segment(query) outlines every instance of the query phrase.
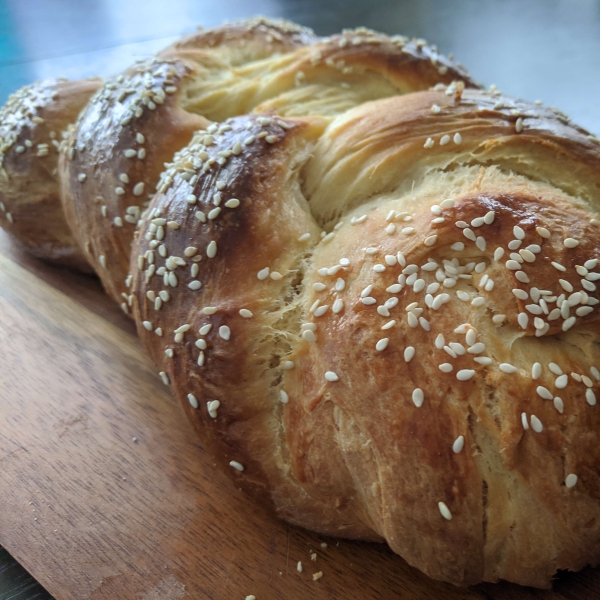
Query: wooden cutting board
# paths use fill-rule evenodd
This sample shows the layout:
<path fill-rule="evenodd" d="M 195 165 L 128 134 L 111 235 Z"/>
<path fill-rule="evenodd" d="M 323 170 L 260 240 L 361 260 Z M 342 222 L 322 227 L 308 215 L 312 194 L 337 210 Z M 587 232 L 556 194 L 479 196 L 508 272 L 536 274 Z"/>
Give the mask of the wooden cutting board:
<path fill-rule="evenodd" d="M 493 599 L 550 598 L 581 600 L 600 598 L 600 569 L 559 576 L 553 591 L 532 590 L 508 584 L 482 585 L 464 590 L 428 579 L 382 545 L 329 540 L 278 521 L 250 501 L 216 468 L 142 350 L 130 321 L 105 297 L 97 280 L 53 267 L 21 254 L 0 232 L 0 543 L 58 599 L 154 600 L 205 599 L 242 600 L 253 593 L 257 600 Z M 312 579 L 316 572 L 324 573 L 318 581 Z M 300 560 L 304 571 L 296 570 Z"/>

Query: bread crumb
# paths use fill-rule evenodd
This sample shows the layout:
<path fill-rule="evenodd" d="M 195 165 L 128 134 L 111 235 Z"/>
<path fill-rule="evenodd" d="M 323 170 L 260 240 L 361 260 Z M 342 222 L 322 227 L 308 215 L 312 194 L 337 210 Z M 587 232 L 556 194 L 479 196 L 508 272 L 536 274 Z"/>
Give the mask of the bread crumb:
<path fill-rule="evenodd" d="M 320 579 L 323 575 L 323 573 L 324 572 L 320 571 L 315 573 L 312 575 L 314 581 L 316 581 Z"/>
<path fill-rule="evenodd" d="M 317 559 L 317 555 L 316 553 L 312 553 L 311 556 L 311 561 L 316 561 Z"/>
<path fill-rule="evenodd" d="M 302 563 L 303 562 L 299 561 L 298 560 L 297 567 L 298 572 L 302 572 L 303 570 Z"/>
<path fill-rule="evenodd" d="M 256 597 L 253 595 L 249 595 L 245 597 L 245 600 L 256 600 Z"/>
<path fill-rule="evenodd" d="M 328 546 L 328 544 L 324 542 L 323 542 L 320 544 L 321 548 L 327 548 Z"/>

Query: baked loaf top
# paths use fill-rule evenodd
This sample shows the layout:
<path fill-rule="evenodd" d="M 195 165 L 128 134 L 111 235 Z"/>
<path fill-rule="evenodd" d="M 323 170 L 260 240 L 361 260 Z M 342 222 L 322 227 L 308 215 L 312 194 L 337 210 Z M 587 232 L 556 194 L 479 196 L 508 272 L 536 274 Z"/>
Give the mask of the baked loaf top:
<path fill-rule="evenodd" d="M 76 119 L 79 112 L 102 83 L 100 79 L 93 78 L 74 82 L 62 79 L 40 82 L 26 86 L 12 95 L 0 112 L 0 224 L 24 246 L 26 250 L 39 257 L 58 262 L 85 271 L 92 270 L 77 245 L 66 222 L 60 203 L 57 176 L 58 152 L 63 130 Z"/>
<path fill-rule="evenodd" d="M 578 569 L 600 558 L 598 411 L 596 404 L 600 362 L 598 324 L 600 144 L 557 111 L 452 84 L 447 90 L 415 93 L 366 103 L 324 123 L 322 118 L 242 115 L 197 135 L 166 170 L 132 251 L 132 290 L 139 335 L 202 437 L 243 488 L 263 498 L 286 520 L 327 534 L 386 540 L 394 551 L 430 576 L 459 584 L 505 579 L 525 585 L 548 586 L 557 569 Z"/>
<path fill-rule="evenodd" d="M 175 151 L 185 147 L 196 130 L 206 128 L 209 123 L 254 110 L 273 112 L 283 115 L 310 115 L 331 118 L 368 100 L 429 88 L 439 82 L 449 83 L 457 78 L 475 86 L 464 70 L 422 43 L 389 37 L 366 30 L 356 30 L 319 41 L 311 31 L 286 22 L 257 19 L 194 34 L 161 52 L 156 58 L 108 81 L 83 112 L 65 145 L 61 165 L 62 195 L 66 216 L 87 258 L 98 273 L 108 293 L 128 312 L 131 295 L 126 284 L 130 247 L 139 217 L 155 190 L 165 162 L 170 162 Z"/>

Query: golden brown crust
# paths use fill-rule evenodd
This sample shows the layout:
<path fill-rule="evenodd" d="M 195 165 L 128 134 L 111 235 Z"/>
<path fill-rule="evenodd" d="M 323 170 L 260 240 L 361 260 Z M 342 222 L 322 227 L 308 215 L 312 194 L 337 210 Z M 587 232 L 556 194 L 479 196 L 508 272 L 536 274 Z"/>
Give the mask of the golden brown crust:
<path fill-rule="evenodd" d="M 132 69 L 108 83 L 84 111 L 68 144 L 61 162 L 64 209 L 90 262 L 97 271 L 110 295 L 128 311 L 129 294 L 126 283 L 129 250 L 139 212 L 154 190 L 164 163 L 171 160 L 175 151 L 188 143 L 194 130 L 207 127 L 209 120 L 220 120 L 257 109 L 286 114 L 333 116 L 368 100 L 430 87 L 438 82 L 461 78 L 472 85 L 465 72 L 421 43 L 389 38 L 366 30 L 359 30 L 318 42 L 311 31 L 288 23 L 258 19 L 197 33 L 164 50 L 155 60 Z M 124 158 L 123 153 L 136 150 L 135 137 L 139 132 L 146 141 L 146 159 Z M 132 194 L 137 183 L 145 186 L 141 197 Z M 124 184 L 118 179 L 124 175 L 129 182 Z"/>
<path fill-rule="evenodd" d="M 101 85 L 99 78 L 72 82 L 61 80 L 48 80 L 27 86 L 12 95 L 0 113 L 0 137 L 2 144 L 0 151 L 0 224 L 23 245 L 25 249 L 36 256 L 88 272 L 91 268 L 80 251 L 67 225 L 60 203 L 57 178 L 58 148 L 62 133 L 76 118 L 91 96 Z"/>
<path fill-rule="evenodd" d="M 107 82 L 88 104 L 63 147 L 59 165 L 63 207 L 68 221 L 88 260 L 100 277 L 108 293 L 127 311 L 126 279 L 128 272 L 130 246 L 137 223 L 153 191 L 164 163 L 179 148 L 186 144 L 195 130 L 207 124 L 205 119 L 182 110 L 179 105 L 179 94 L 182 80 L 191 75 L 191 68 L 181 61 L 155 59 L 132 68 L 123 75 Z"/>
<path fill-rule="evenodd" d="M 600 370 L 598 303 L 599 227 L 600 145 L 555 112 L 501 96 L 451 88 L 450 93 L 426 92 L 369 103 L 333 120 L 237 117 L 215 131 L 207 147 L 200 133 L 168 169 L 140 232 L 132 260 L 134 304 L 141 340 L 164 372 L 204 441 L 243 487 L 267 497 L 278 513 L 292 522 L 330 534 L 385 539 L 397 553 L 430 576 L 460 584 L 505 579 L 527 585 L 548 586 L 557 569 L 577 569 L 600 560 L 598 414 L 596 403 Z M 160 244 L 153 238 L 171 221 Z M 169 300 L 155 303 L 165 290 Z"/>

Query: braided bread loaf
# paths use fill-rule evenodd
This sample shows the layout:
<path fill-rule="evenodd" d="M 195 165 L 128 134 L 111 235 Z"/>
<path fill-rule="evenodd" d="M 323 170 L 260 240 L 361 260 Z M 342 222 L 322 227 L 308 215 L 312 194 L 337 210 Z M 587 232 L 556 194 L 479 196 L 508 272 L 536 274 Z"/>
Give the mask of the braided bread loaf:
<path fill-rule="evenodd" d="M 332 535 L 387 542 L 395 552 L 432 577 L 462 585 L 502 579 L 547 588 L 558 569 L 579 569 L 600 560 L 598 413 L 596 398 L 600 364 L 597 287 L 600 244 L 600 144 L 559 112 L 476 89 L 463 72 L 419 44 L 362 31 L 317 41 L 304 28 L 258 21 L 194 35 L 105 85 L 83 112 L 64 145 L 59 174 L 67 219 L 110 294 L 134 315 L 141 340 L 210 450 L 244 489 L 292 523 Z"/>
<path fill-rule="evenodd" d="M 557 569 L 578 569 L 600 558 L 598 412 L 595 405 L 600 366 L 598 300 L 600 144 L 555 112 L 476 90 L 453 94 L 431 91 L 367 103 L 334 119 L 323 132 L 320 119 L 244 116 L 229 120 L 213 132 L 210 145 L 201 131 L 168 169 L 143 221 L 132 256 L 134 306 L 139 335 L 203 437 L 246 489 L 265 498 L 288 521 L 332 535 L 386 540 L 395 552 L 430 576 L 459 584 L 505 579 L 527 585 L 548 586 Z M 241 143 L 244 150 L 219 164 L 211 160 Z M 173 223 L 159 242 L 155 235 L 166 223 Z"/>

